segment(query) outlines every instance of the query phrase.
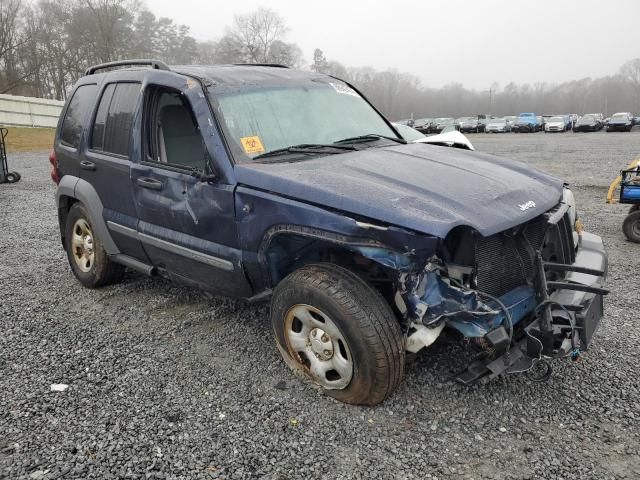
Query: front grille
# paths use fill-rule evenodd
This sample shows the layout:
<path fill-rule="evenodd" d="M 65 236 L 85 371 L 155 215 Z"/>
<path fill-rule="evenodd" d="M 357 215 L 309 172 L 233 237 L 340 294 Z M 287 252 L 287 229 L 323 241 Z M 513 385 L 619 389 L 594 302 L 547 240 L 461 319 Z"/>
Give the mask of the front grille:
<path fill-rule="evenodd" d="M 513 229 L 487 237 L 479 237 L 475 245 L 475 255 L 478 290 L 496 296 L 500 296 L 517 287 L 531 282 L 536 274 L 535 257 L 540 250 L 544 260 L 570 264 L 575 261 L 575 252 L 572 235 L 573 230 L 567 211 L 555 222 L 559 206 L 535 218 L 519 228 Z"/>

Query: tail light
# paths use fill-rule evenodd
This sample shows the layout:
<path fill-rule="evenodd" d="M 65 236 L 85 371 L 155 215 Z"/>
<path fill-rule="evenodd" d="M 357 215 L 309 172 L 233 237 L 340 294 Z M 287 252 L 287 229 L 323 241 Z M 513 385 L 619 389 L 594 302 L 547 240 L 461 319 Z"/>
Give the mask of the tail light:
<path fill-rule="evenodd" d="M 50 163 L 52 168 L 50 173 L 51 179 L 56 185 L 59 184 L 60 179 L 57 167 L 57 161 L 56 157 L 55 152 L 54 150 L 51 150 L 49 156 L 49 161 Z"/>

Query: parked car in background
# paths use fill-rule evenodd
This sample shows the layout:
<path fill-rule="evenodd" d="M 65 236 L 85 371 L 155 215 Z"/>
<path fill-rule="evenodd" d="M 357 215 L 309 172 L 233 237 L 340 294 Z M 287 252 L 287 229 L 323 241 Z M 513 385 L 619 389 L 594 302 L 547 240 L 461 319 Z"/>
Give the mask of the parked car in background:
<path fill-rule="evenodd" d="M 573 132 L 581 132 L 598 131 L 603 128 L 603 124 L 601 120 L 594 114 L 586 114 L 581 117 L 574 123 L 573 128 Z"/>
<path fill-rule="evenodd" d="M 633 116 L 628 112 L 619 112 L 612 115 L 607 125 L 606 132 L 619 131 L 625 131 L 630 132 L 634 124 L 633 120 Z"/>
<path fill-rule="evenodd" d="M 413 124 L 408 126 L 412 127 L 422 133 L 425 134 L 431 133 L 433 119 L 429 118 L 421 118 L 415 120 Z"/>
<path fill-rule="evenodd" d="M 464 133 L 479 133 L 481 128 L 479 124 L 479 119 L 476 117 L 465 117 L 462 121 L 456 122 L 460 126 L 459 130 Z"/>
<path fill-rule="evenodd" d="M 514 125 L 515 124 L 517 120 L 517 116 L 505 116 L 504 119 L 509 123 L 510 127 Z"/>
<path fill-rule="evenodd" d="M 396 123 L 399 124 L 411 126 L 413 126 L 414 122 L 414 119 L 404 119 L 400 120 L 397 120 Z"/>
<path fill-rule="evenodd" d="M 589 113 L 582 116 L 584 116 L 589 115 L 594 117 L 598 120 L 599 120 L 602 125 L 604 125 L 604 121 L 605 119 L 603 114 L 601 113 Z"/>
<path fill-rule="evenodd" d="M 564 132 L 570 129 L 568 125 L 571 122 L 567 116 L 553 116 L 548 119 L 545 125 L 544 129 L 545 133 L 552 132 Z"/>
<path fill-rule="evenodd" d="M 521 133 L 525 132 L 530 133 L 540 131 L 541 127 L 541 122 L 538 118 L 535 113 L 526 112 L 526 113 L 520 113 L 516 122 L 512 127 L 512 131 L 516 133 Z"/>
<path fill-rule="evenodd" d="M 539 123 L 539 127 L 541 131 L 545 131 L 544 130 L 547 120 L 542 116 L 538 116 L 536 117 Z"/>
<path fill-rule="evenodd" d="M 491 118 L 485 128 L 485 133 L 505 133 L 511 131 L 511 124 L 504 118 Z"/>
<path fill-rule="evenodd" d="M 415 142 L 415 141 L 428 138 L 428 137 L 416 129 L 405 124 L 402 124 L 398 122 L 394 122 L 393 125 L 403 138 L 409 142 Z"/>
<path fill-rule="evenodd" d="M 634 116 L 633 119 L 634 125 L 640 125 L 640 116 Z"/>
<path fill-rule="evenodd" d="M 450 117 L 441 117 L 434 119 L 432 124 L 431 133 L 439 133 L 446 127 L 451 125 L 455 125 L 455 119 Z"/>
<path fill-rule="evenodd" d="M 486 125 L 496 117 L 485 115 L 479 115 L 478 118 L 478 122 L 479 132 L 485 132 L 486 128 Z"/>

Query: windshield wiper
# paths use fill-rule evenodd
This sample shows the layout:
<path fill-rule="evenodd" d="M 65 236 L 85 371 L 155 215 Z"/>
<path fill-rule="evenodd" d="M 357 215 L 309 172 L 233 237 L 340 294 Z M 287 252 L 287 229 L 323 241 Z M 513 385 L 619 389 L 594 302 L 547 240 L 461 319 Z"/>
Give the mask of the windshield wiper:
<path fill-rule="evenodd" d="M 339 144 L 359 142 L 364 142 L 374 140 L 385 139 L 393 141 L 398 143 L 405 144 L 408 142 L 402 138 L 388 136 L 377 134 L 367 134 L 365 135 L 351 137 L 336 141 L 334 144 Z"/>
<path fill-rule="evenodd" d="M 281 155 L 289 153 L 320 153 L 335 154 L 344 153 L 344 151 L 353 151 L 358 149 L 356 147 L 347 145 L 323 144 L 299 144 L 270 151 L 253 157 L 253 160 Z"/>

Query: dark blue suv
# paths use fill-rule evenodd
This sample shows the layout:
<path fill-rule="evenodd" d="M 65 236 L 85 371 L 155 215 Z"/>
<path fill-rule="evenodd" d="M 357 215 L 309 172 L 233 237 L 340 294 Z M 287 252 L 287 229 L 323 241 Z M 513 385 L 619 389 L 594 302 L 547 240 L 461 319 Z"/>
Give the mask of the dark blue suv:
<path fill-rule="evenodd" d="M 352 404 L 377 404 L 390 395 L 402 379 L 406 355 L 433 344 L 445 327 L 478 353 L 457 378 L 463 384 L 542 366 L 546 376 L 550 370 L 549 357 L 572 356 L 587 348 L 602 316 L 607 259 L 600 237 L 582 231 L 573 194 L 562 181 L 516 162 L 452 147 L 457 142 L 407 143 L 394 128 L 354 87 L 334 77 L 270 65 L 172 66 L 153 60 L 133 60 L 94 66 L 77 82 L 62 112 L 51 157 L 61 236 L 73 272 L 82 284 L 93 289 L 117 281 L 126 267 L 148 275 L 160 275 L 231 297 L 270 302 L 275 339 L 285 361 L 335 398 Z"/>

